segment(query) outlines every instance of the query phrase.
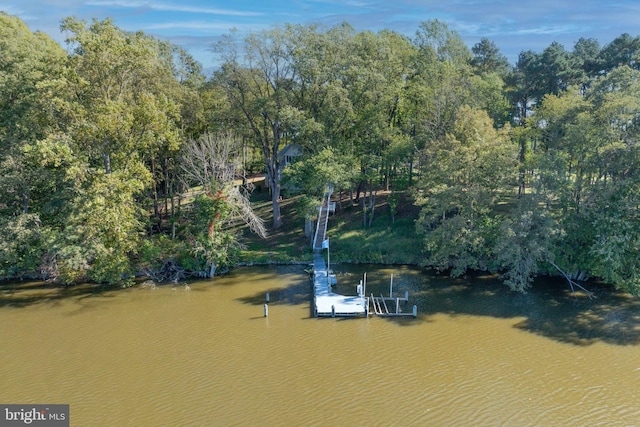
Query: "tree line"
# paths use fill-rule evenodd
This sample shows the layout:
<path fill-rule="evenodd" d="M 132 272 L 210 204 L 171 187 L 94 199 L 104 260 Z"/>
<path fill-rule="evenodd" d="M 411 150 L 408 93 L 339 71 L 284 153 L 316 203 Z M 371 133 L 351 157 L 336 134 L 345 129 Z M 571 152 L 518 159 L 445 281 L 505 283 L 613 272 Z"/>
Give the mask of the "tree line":
<path fill-rule="evenodd" d="M 574 284 L 588 277 L 596 277 L 636 294 L 640 290 L 637 267 L 640 231 L 638 221 L 638 138 L 640 38 L 624 34 L 602 47 L 595 39 L 580 39 L 570 51 L 555 42 L 541 52 L 523 51 L 513 66 L 486 37 L 469 50 L 457 33 L 438 20 L 422 22 L 412 38 L 393 31 L 356 31 L 346 23 L 325 29 L 312 25 L 286 25 L 241 36 L 232 31 L 211 49 L 221 64 L 210 78 L 204 78 L 201 67 L 185 50 L 141 33 L 122 32 L 111 20 L 84 22 L 68 17 L 60 27 L 68 35 L 66 52 L 43 33 L 32 33 L 19 19 L 2 13 L 0 31 L 0 167 L 3 178 L 0 183 L 0 277 L 9 278 L 38 276 L 67 283 L 88 279 L 100 282 L 119 282 L 141 268 L 157 272 L 168 258 L 175 261 L 179 273 L 197 272 L 212 275 L 218 267 L 232 265 L 240 245 L 228 224 L 241 217 L 260 234 L 266 229 L 247 204 L 251 185 L 242 185 L 249 158 L 258 159 L 270 190 L 274 230 L 284 223 L 279 207 L 284 185 L 304 193 L 310 217 L 326 182 L 349 194 L 362 205 L 366 226 L 372 222 L 377 190 L 409 193 L 421 210 L 415 226 L 422 237 L 424 265 L 459 275 L 469 270 L 496 271 L 511 288 L 524 291 L 539 273 L 561 274 Z M 285 169 L 278 152 L 287 144 L 298 144 L 306 154 Z"/>

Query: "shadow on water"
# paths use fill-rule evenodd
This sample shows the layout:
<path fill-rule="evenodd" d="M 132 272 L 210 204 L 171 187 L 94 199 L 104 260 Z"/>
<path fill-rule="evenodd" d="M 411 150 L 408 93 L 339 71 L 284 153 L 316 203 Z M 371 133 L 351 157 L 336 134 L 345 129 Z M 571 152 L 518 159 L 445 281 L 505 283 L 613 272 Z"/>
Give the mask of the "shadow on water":
<path fill-rule="evenodd" d="M 407 313 L 417 304 L 418 317 L 386 318 L 400 326 L 413 326 L 426 322 L 435 322 L 435 315 L 460 316 L 486 316 L 505 319 L 515 319 L 514 328 L 561 342 L 584 346 L 599 342 L 620 345 L 640 345 L 640 300 L 610 287 L 594 283 L 587 285 L 596 297 L 591 299 L 581 292 L 571 292 L 565 281 L 557 278 L 538 278 L 526 294 L 512 291 L 493 276 L 477 275 L 455 279 L 414 267 L 367 265 L 332 265 L 339 280 L 334 292 L 346 295 L 355 295 L 357 285 L 367 272 L 367 295 L 389 295 L 390 274 L 394 275 L 394 295 L 403 296 L 406 290 L 409 294 L 409 302 L 400 306 Z M 264 305 L 267 290 L 270 295 L 269 305 L 299 305 L 306 304 L 310 307 L 309 318 L 313 318 L 311 281 L 304 265 L 292 266 L 277 266 L 234 270 L 227 279 L 213 282 L 217 286 L 229 286 L 240 281 L 270 282 L 283 284 L 237 299 L 242 303 L 252 305 Z M 113 298 L 121 288 L 95 285 L 80 285 L 68 287 L 55 287 L 42 282 L 19 282 L 0 285 L 0 307 L 23 308 L 39 304 L 58 305 L 63 299 L 74 299 L 88 307 L 103 298 Z"/>
<path fill-rule="evenodd" d="M 9 282 L 0 284 L 0 309 L 4 307 L 23 308 L 40 304 L 58 305 L 62 301 L 67 299 L 74 300 L 79 303 L 85 303 L 92 299 L 106 299 L 114 298 L 118 292 L 128 291 L 135 289 L 146 291 L 152 289 L 143 285 L 132 288 L 113 285 L 114 286 L 99 284 L 81 284 L 66 286 L 39 281 L 26 281 L 24 282 Z M 176 289 L 184 289 L 184 285 L 189 284 L 189 282 L 182 282 L 177 285 L 170 283 L 157 284 L 158 287 L 170 287 Z M 194 292 L 200 292 L 196 288 Z"/>
<path fill-rule="evenodd" d="M 545 277 L 537 279 L 526 293 L 512 291 L 493 277 L 476 276 L 462 280 L 447 278 L 431 281 L 422 292 L 426 297 L 426 304 L 419 305 L 419 312 L 426 316 L 442 313 L 454 316 L 463 315 L 489 316 L 499 318 L 523 318 L 513 327 L 532 333 L 566 343 L 583 346 L 599 342 L 620 345 L 633 345 L 640 344 L 640 300 L 610 287 L 591 282 L 588 286 L 594 293 L 594 298 L 590 299 L 584 292 L 573 292 L 563 279 Z"/>
<path fill-rule="evenodd" d="M 346 295 L 355 295 L 355 286 L 367 271 L 367 295 L 389 294 L 390 273 L 394 274 L 394 295 L 404 295 L 405 290 L 409 292 L 409 303 L 401 306 L 403 311 L 410 311 L 413 304 L 417 305 L 418 317 L 385 318 L 401 326 L 410 326 L 433 321 L 434 316 L 440 314 L 451 316 L 473 315 L 507 319 L 523 319 L 514 324 L 515 328 L 565 343 L 582 346 L 600 342 L 618 345 L 640 345 L 640 300 L 609 286 L 593 283 L 587 285 L 594 294 L 593 300 L 582 292 L 572 292 L 563 279 L 544 277 L 537 279 L 526 293 L 512 291 L 492 275 L 475 275 L 456 279 L 411 267 L 357 266 L 334 266 L 339 281 L 334 291 Z M 311 300 L 311 284 L 308 276 L 303 274 L 299 280 L 284 288 L 270 290 L 270 304 L 309 304 Z M 245 304 L 261 305 L 265 303 L 265 292 L 239 299 Z"/>
<path fill-rule="evenodd" d="M 77 299 L 79 302 L 85 299 L 98 297 L 103 298 L 113 298 L 113 291 L 117 291 L 121 288 L 101 285 L 88 284 L 69 286 L 68 287 L 49 284 L 45 282 L 14 282 L 0 285 L 0 308 L 7 307 L 22 308 L 38 304 L 51 304 L 56 305 L 61 301 L 67 299 Z"/>
<path fill-rule="evenodd" d="M 286 281 L 291 283 L 284 287 L 274 287 L 269 289 L 263 290 L 259 293 L 249 296 L 238 298 L 237 300 L 245 304 L 256 305 L 263 305 L 266 301 L 266 293 L 269 292 L 269 305 L 297 305 L 309 303 L 311 296 L 311 283 L 308 275 L 305 271 L 305 266 L 274 266 L 269 269 L 268 277 L 262 276 L 256 280 L 264 278 L 277 282 L 279 278 L 283 279 L 286 275 Z"/>

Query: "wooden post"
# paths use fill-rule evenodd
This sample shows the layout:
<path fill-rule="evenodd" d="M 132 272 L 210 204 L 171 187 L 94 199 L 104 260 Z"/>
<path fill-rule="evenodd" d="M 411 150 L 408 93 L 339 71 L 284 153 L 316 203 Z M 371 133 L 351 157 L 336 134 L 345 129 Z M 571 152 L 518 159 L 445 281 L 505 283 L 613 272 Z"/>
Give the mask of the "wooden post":
<path fill-rule="evenodd" d="M 264 304 L 264 317 L 268 317 L 268 304 Z"/>
<path fill-rule="evenodd" d="M 331 308 L 332 317 L 335 318 L 335 307 L 333 304 Z"/>
<path fill-rule="evenodd" d="M 399 298 L 396 298 L 396 313 L 397 315 L 400 311 L 399 304 Z"/>
<path fill-rule="evenodd" d="M 413 317 L 416 318 L 417 316 L 417 307 L 415 304 L 413 307 Z"/>
<path fill-rule="evenodd" d="M 408 302 L 408 291 L 405 291 L 405 298 L 404 296 L 405 300 L 405 303 Z"/>
<path fill-rule="evenodd" d="M 269 303 L 270 301 L 270 293 L 268 292 L 266 292 L 266 302 Z"/>

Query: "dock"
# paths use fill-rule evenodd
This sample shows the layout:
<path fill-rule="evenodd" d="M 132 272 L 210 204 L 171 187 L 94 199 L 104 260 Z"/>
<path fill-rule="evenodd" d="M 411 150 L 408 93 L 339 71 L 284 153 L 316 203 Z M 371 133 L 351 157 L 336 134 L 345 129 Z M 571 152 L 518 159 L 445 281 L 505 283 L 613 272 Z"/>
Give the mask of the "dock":
<path fill-rule="evenodd" d="M 330 275 L 323 257 L 320 253 L 314 253 L 313 274 L 314 300 L 314 315 L 317 317 L 357 317 L 361 316 L 366 317 L 368 313 L 368 300 L 364 295 L 348 296 L 341 295 L 333 292 L 331 286 L 336 283 L 335 276 Z"/>
<path fill-rule="evenodd" d="M 332 285 L 337 284 L 336 277 L 330 273 L 328 262 L 330 265 L 329 248 L 329 242 L 326 235 L 329 215 L 335 211 L 335 203 L 331 202 L 332 187 L 329 187 L 323 197 L 323 202 L 319 209 L 315 235 L 312 242 L 312 246 L 314 251 L 313 266 L 314 317 L 350 317 L 367 316 L 368 308 L 368 300 L 362 292 L 356 296 L 346 296 L 332 292 Z M 326 264 L 322 253 L 322 249 L 327 249 L 327 262 Z"/>
<path fill-rule="evenodd" d="M 404 312 L 400 306 L 400 302 L 408 303 L 408 295 L 406 291 L 404 297 L 393 297 L 393 275 L 391 278 L 389 297 L 371 295 L 371 297 L 365 296 L 366 290 L 366 275 L 357 287 L 357 295 L 347 296 L 333 292 L 332 286 L 337 284 L 336 276 L 330 273 L 330 254 L 329 241 L 326 236 L 329 214 L 335 211 L 335 203 L 331 203 L 332 188 L 328 188 L 323 197 L 323 202 L 319 209 L 315 235 L 312 242 L 313 252 L 313 287 L 314 317 L 368 317 L 369 313 L 384 317 L 407 316 L 417 317 L 417 310 L 414 304 L 412 312 Z M 322 249 L 327 249 L 327 264 L 322 253 Z M 387 305 L 387 301 L 393 302 L 391 311 Z"/>

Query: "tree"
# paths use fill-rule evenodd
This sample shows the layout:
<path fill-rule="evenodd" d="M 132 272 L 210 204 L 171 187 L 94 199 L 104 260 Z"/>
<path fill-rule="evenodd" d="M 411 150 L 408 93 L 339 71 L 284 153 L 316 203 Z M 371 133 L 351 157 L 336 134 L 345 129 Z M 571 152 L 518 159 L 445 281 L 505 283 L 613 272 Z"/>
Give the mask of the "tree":
<path fill-rule="evenodd" d="M 521 52 L 514 71 L 508 78 L 512 103 L 517 114 L 516 119 L 519 124 L 525 124 L 532 107 L 541 101 L 546 94 L 558 94 L 574 84 L 581 83 L 581 65 L 576 56 L 566 51 L 561 44 L 554 42 L 540 54 L 530 51 Z"/>
<path fill-rule="evenodd" d="M 606 74 L 612 71 L 616 68 L 625 65 L 636 70 L 640 68 L 640 36 L 633 37 L 627 33 L 623 33 L 611 42 L 603 47 L 600 51 L 597 59 L 599 66 L 599 71 Z"/>
<path fill-rule="evenodd" d="M 319 152 L 289 164 L 283 172 L 283 183 L 291 194 L 303 194 L 299 204 L 305 216 L 305 230 L 310 234 L 312 220 L 317 214 L 318 208 L 323 202 L 322 197 L 329 187 L 336 191 L 340 191 L 350 188 L 359 176 L 356 160 L 351 156 L 337 153 L 335 149 L 326 146 Z"/>
<path fill-rule="evenodd" d="M 541 100 L 542 96 L 546 94 L 557 94 L 565 90 L 571 85 L 579 82 L 578 78 L 580 71 L 574 57 L 568 52 L 564 48 L 561 44 L 554 42 L 542 52 L 540 60 L 540 86 L 537 91 L 537 99 Z"/>
<path fill-rule="evenodd" d="M 61 141 L 54 142 L 69 123 L 64 87 L 64 62 L 66 58 L 64 50 L 46 35 L 40 32 L 32 33 L 20 19 L 0 11 L 0 141 L 2 145 L 0 156 L 0 226 L 3 231 L 0 238 L 0 278 L 48 277 L 41 267 L 52 238 L 64 224 L 69 213 L 69 203 L 72 193 L 64 168 L 71 166 L 68 147 Z"/>
<path fill-rule="evenodd" d="M 185 230 L 194 256 L 203 260 L 207 266 L 209 277 L 213 277 L 218 266 L 228 266 L 232 264 L 235 252 L 239 247 L 239 243 L 230 227 L 231 222 L 239 219 L 245 222 L 252 231 L 263 237 L 267 234 L 263 222 L 252 210 L 249 199 L 249 187 L 239 185 L 236 181 L 241 175 L 241 145 L 237 138 L 230 134 L 211 135 L 207 133 L 197 140 L 192 140 L 184 148 L 181 159 L 182 178 L 185 182 L 185 188 L 200 188 L 192 205 L 192 216 Z"/>
<path fill-rule="evenodd" d="M 156 169 L 156 154 L 161 146 L 175 151 L 181 142 L 178 127 L 178 106 L 162 92 L 170 92 L 171 82 L 175 82 L 166 61 L 161 60 L 157 42 L 141 33 L 127 33 L 116 27 L 110 20 L 100 21 L 95 20 L 90 24 L 68 17 L 61 28 L 69 33 L 68 42 L 73 51 L 68 60 L 67 88 L 74 119 L 67 130 L 69 144 L 77 166 L 67 172 L 73 179 L 76 196 L 72 203 L 73 212 L 69 217 L 56 257 L 58 266 L 67 264 L 64 281 L 73 281 L 83 278 L 83 269 L 88 278 L 100 282 L 118 282 L 133 272 L 131 257 L 137 250 L 144 227 L 146 214 L 141 197 L 146 189 L 155 187 Z"/>
<path fill-rule="evenodd" d="M 420 149 L 433 140 L 441 139 L 453 129 L 456 111 L 467 102 L 469 95 L 471 71 L 469 64 L 471 53 L 465 48 L 459 35 L 448 29 L 446 25 L 436 20 L 423 23 L 417 33 L 414 43 L 417 49 L 413 57 L 411 72 L 407 79 L 407 99 L 409 104 L 411 133 L 415 139 L 417 148 Z"/>
<path fill-rule="evenodd" d="M 278 228 L 283 224 L 280 211 L 281 169 L 278 153 L 281 148 L 283 139 L 289 130 L 289 124 L 286 119 L 295 115 L 296 109 L 292 104 L 292 95 L 296 85 L 296 71 L 291 61 L 291 28 L 276 28 L 256 33 L 251 33 L 244 40 L 242 47 L 242 55 L 238 52 L 236 42 L 229 36 L 225 41 L 214 46 L 215 51 L 222 56 L 223 64 L 213 77 L 223 90 L 232 107 L 241 114 L 256 146 L 262 153 L 265 164 L 267 181 L 271 192 L 273 216 L 273 228 Z"/>
<path fill-rule="evenodd" d="M 520 53 L 514 69 L 507 79 L 509 88 L 508 92 L 514 113 L 514 122 L 520 125 L 525 125 L 531 109 L 539 95 L 537 88 L 537 84 L 539 69 L 539 55 L 534 52 L 529 50 Z"/>
<path fill-rule="evenodd" d="M 589 80 L 597 76 L 600 70 L 598 64 L 598 57 L 600 50 L 600 46 L 597 40 L 590 38 L 589 39 L 581 38 L 575 43 L 572 54 L 576 62 L 576 66 L 579 70 L 577 80 L 583 85 L 583 89 L 586 90 Z"/>
<path fill-rule="evenodd" d="M 544 263 L 549 261 L 553 262 L 553 244 L 558 235 L 560 230 L 554 222 L 549 212 L 539 208 L 537 197 L 527 196 L 519 200 L 517 208 L 502 220 L 497 230 L 497 237 L 491 250 L 495 259 L 494 270 L 501 272 L 501 279 L 513 290 L 524 292 L 531 284 L 534 278 L 541 271 L 541 267 Z"/>
<path fill-rule="evenodd" d="M 472 56 L 462 39 L 456 31 L 450 30 L 446 24 L 436 19 L 422 22 L 416 34 L 416 45 L 422 50 L 426 50 L 432 53 L 438 61 L 445 62 L 450 62 L 458 65 L 467 64 L 472 60 Z"/>
<path fill-rule="evenodd" d="M 417 223 L 418 230 L 424 234 L 426 248 L 429 254 L 424 263 L 439 270 L 451 269 L 451 274 L 455 276 L 463 274 L 467 269 L 487 269 L 493 267 L 491 251 L 496 239 L 500 215 L 497 205 L 500 198 L 509 193 L 515 184 L 517 157 L 516 147 L 508 137 L 508 129 L 500 131 L 495 130 L 486 112 L 462 106 L 457 113 L 453 132 L 433 142 L 425 148 L 422 178 L 419 187 L 422 191 L 417 196 L 417 202 L 421 207 L 420 217 Z"/>
<path fill-rule="evenodd" d="M 26 25 L 18 18 L 0 11 L 0 95 L 0 138 L 3 147 L 0 151 L 0 168 L 3 178 L 0 182 L 0 191 L 2 195 L 2 209 L 10 214 L 27 213 L 38 208 L 34 205 L 42 204 L 50 194 L 41 185 L 46 183 L 46 178 L 39 175 L 39 171 L 25 164 L 24 147 L 46 137 L 51 132 L 55 132 L 64 127 L 67 118 L 60 97 L 56 94 L 62 76 L 65 53 L 60 46 L 43 33 L 31 33 Z"/>
<path fill-rule="evenodd" d="M 301 110 L 305 111 L 309 119 L 316 124 L 318 130 L 310 139 L 300 139 L 296 142 L 310 152 L 316 152 L 328 145 L 344 150 L 349 150 L 347 136 L 355 116 L 348 89 L 348 71 L 353 65 L 351 59 L 355 51 L 354 40 L 356 33 L 347 23 L 343 23 L 322 32 L 314 26 L 296 26 L 291 28 L 294 32 L 294 43 L 291 60 L 296 70 L 299 87 L 293 94 L 295 98 L 295 104 Z"/>
<path fill-rule="evenodd" d="M 83 119 L 78 123 L 75 138 L 93 161 L 100 159 L 107 174 L 129 161 L 136 150 L 147 148 L 159 139 L 177 137 L 171 126 L 172 115 L 170 100 L 158 96 L 154 82 L 170 77 L 169 70 L 158 61 L 155 43 L 141 33 L 127 33 L 114 26 L 111 20 L 100 21 L 94 20 L 90 25 L 69 17 L 62 25 L 63 30 L 69 32 L 67 43 L 74 48 L 74 55 L 70 57 L 75 93 L 79 108 L 78 115 Z"/>
<path fill-rule="evenodd" d="M 471 49 L 475 57 L 471 60 L 471 65 L 477 69 L 481 73 L 495 73 L 503 77 L 507 75 L 511 68 L 511 67 L 506 57 L 500 53 L 499 49 L 493 41 L 483 37 L 480 42 L 474 45 Z"/>
<path fill-rule="evenodd" d="M 354 38 L 349 68 L 343 81 L 352 111 L 351 123 L 347 134 L 342 137 L 351 144 L 340 146 L 343 151 L 357 158 L 359 164 L 360 174 L 356 191 L 356 199 L 362 201 L 364 226 L 371 226 L 374 215 L 376 193 L 378 189 L 377 180 L 388 188 L 391 184 L 394 169 L 406 162 L 414 155 L 406 137 L 405 114 L 406 106 L 403 101 L 403 93 L 406 87 L 406 75 L 408 71 L 408 60 L 414 51 L 407 39 L 394 32 L 384 31 L 377 34 L 366 32 L 360 33 Z M 360 192 L 364 194 L 360 199 Z"/>
<path fill-rule="evenodd" d="M 561 94 L 545 96 L 531 121 L 536 145 L 529 155 L 528 162 L 532 171 L 531 180 L 535 202 L 531 204 L 532 218 L 553 218 L 553 225 L 541 227 L 542 221 L 532 221 L 539 225 L 531 242 L 543 242 L 538 237 L 541 228 L 551 230 L 545 234 L 556 236 L 546 244 L 546 262 L 563 273 L 569 279 L 591 276 L 599 277 L 636 295 L 640 290 L 636 265 L 640 232 L 636 217 L 640 191 L 638 178 L 634 172 L 640 165 L 640 155 L 637 144 L 640 134 L 637 120 L 640 92 L 638 71 L 622 66 L 595 80 L 586 91 L 576 86 Z"/>

